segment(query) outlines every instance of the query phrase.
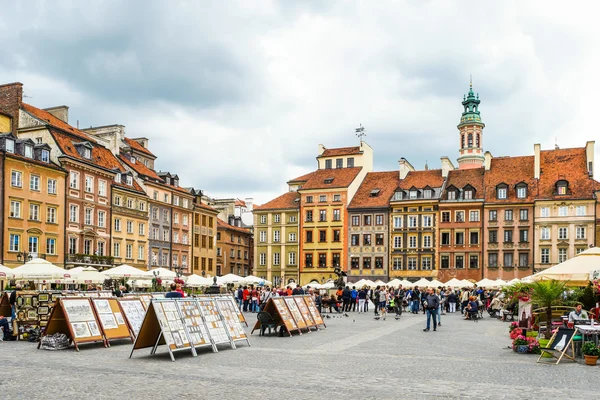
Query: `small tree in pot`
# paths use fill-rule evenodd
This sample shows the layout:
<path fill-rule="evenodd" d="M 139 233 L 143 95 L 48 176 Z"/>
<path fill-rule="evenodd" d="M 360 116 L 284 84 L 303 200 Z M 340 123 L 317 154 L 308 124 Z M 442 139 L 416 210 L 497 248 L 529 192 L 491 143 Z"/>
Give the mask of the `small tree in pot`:
<path fill-rule="evenodd" d="M 581 351 L 584 356 L 586 364 L 587 365 L 596 365 L 598 359 L 600 355 L 600 349 L 592 342 L 586 342 L 582 347 Z"/>
<path fill-rule="evenodd" d="M 553 280 L 545 280 L 543 281 L 537 281 L 530 284 L 531 292 L 531 301 L 535 304 L 546 309 L 546 319 L 547 327 L 545 332 L 545 336 L 548 340 L 552 335 L 551 329 L 552 313 L 552 306 L 556 306 L 563 305 L 565 302 L 563 295 L 566 286 L 564 282 Z"/>

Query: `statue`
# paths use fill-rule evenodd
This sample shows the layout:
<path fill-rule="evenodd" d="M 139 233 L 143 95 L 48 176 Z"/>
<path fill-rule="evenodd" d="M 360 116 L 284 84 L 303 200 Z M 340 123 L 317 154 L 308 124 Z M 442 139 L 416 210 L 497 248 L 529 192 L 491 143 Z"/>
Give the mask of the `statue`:
<path fill-rule="evenodd" d="M 342 288 L 346 286 L 346 284 L 344 280 L 344 276 L 348 276 L 343 272 L 339 266 L 335 266 L 337 267 L 334 267 L 334 272 L 337 276 L 337 278 L 334 282 L 335 287 L 342 287 Z"/>

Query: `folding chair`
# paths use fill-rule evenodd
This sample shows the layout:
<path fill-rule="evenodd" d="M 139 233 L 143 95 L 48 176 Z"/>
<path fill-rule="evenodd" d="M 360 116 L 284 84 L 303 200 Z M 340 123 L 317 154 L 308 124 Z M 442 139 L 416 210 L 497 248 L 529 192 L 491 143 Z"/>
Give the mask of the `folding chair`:
<path fill-rule="evenodd" d="M 537 363 L 548 363 L 548 361 L 542 361 L 545 352 L 553 358 L 545 358 L 551 361 L 552 364 L 557 364 L 565 357 L 575 362 L 575 352 L 573 342 L 573 338 L 578 331 L 577 327 L 573 329 L 561 327 L 553 334 L 547 347 L 543 348 L 540 348 L 541 352 L 540 356 L 537 361 Z M 567 354 L 570 348 L 571 352 L 571 355 Z M 557 359 L 555 363 L 553 359 Z"/>

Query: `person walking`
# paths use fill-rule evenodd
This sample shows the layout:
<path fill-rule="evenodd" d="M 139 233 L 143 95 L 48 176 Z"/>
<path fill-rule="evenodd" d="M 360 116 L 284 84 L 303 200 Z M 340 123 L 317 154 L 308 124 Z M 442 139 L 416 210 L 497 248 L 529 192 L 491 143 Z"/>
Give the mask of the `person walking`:
<path fill-rule="evenodd" d="M 368 311 L 365 307 L 367 296 L 367 292 L 365 288 L 361 288 L 358 292 L 357 296 L 358 298 L 358 313 L 362 313 Z"/>
<path fill-rule="evenodd" d="M 349 312 L 351 307 L 351 296 L 352 292 L 350 288 L 351 287 L 346 286 L 343 290 L 342 294 L 343 310 L 345 312 Z"/>
<path fill-rule="evenodd" d="M 451 291 L 447 297 L 448 302 L 449 306 L 449 313 L 455 313 L 456 311 L 456 305 L 458 298 L 455 292 L 456 291 Z"/>
<path fill-rule="evenodd" d="M 440 301 L 433 288 L 429 288 L 426 296 L 423 296 L 424 298 L 423 304 L 426 310 L 427 319 L 427 323 L 426 328 L 422 331 L 426 332 L 430 331 L 431 325 L 431 319 L 433 319 L 433 331 L 437 331 L 437 323 L 436 319 L 440 305 Z"/>
<path fill-rule="evenodd" d="M 351 311 L 355 312 L 357 307 L 358 291 L 357 291 L 355 286 L 353 286 L 351 292 L 351 306 L 352 310 Z"/>
<path fill-rule="evenodd" d="M 411 295 L 411 312 L 414 314 L 418 314 L 419 308 L 419 303 L 420 293 L 417 286 L 412 290 Z"/>

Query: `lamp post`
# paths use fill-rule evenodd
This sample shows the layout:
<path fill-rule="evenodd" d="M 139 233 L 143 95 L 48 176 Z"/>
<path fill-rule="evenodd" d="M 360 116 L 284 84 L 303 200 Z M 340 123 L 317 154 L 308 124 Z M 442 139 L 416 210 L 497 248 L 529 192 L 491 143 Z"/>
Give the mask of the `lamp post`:
<path fill-rule="evenodd" d="M 20 262 L 23 260 L 31 261 L 33 258 L 32 254 L 30 252 L 29 254 L 26 252 L 20 252 L 18 253 L 17 254 L 17 261 Z"/>

